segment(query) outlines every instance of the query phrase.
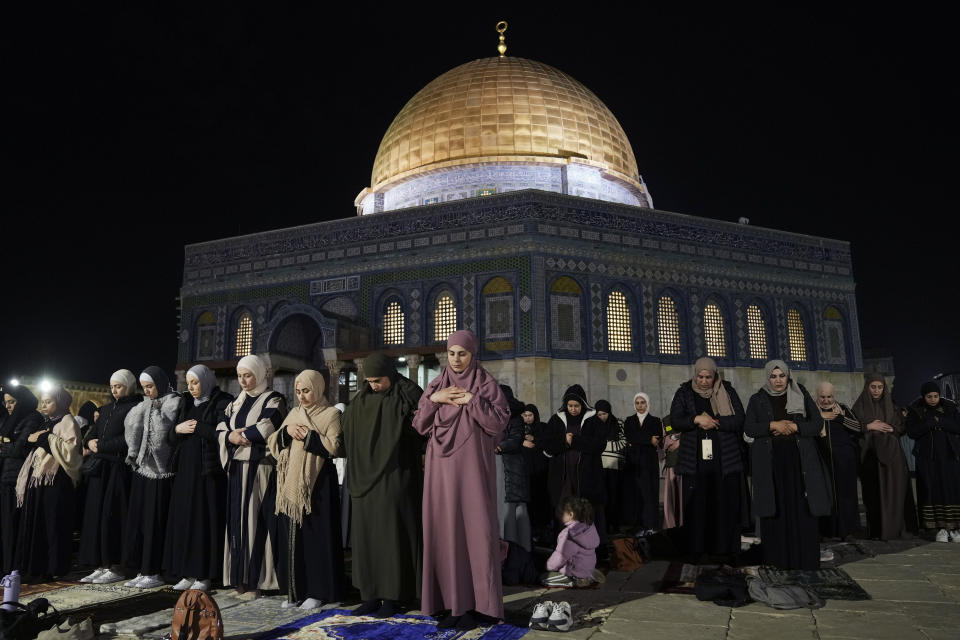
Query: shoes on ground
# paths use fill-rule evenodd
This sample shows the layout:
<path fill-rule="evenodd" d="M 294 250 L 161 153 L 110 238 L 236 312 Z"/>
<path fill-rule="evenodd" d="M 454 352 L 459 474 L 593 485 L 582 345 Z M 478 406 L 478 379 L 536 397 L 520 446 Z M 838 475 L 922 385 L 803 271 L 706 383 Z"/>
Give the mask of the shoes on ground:
<path fill-rule="evenodd" d="M 378 610 L 382 603 L 383 600 L 376 598 L 363 602 L 361 605 L 354 609 L 351 615 L 358 616 L 369 615 Z"/>
<path fill-rule="evenodd" d="M 124 576 L 107 569 L 96 578 L 91 581 L 92 584 L 107 584 L 120 581 L 124 579 Z"/>
<path fill-rule="evenodd" d="M 208 579 L 204 580 L 198 580 L 192 583 L 189 588 L 195 590 L 205 591 L 209 591 L 212 582 Z"/>
<path fill-rule="evenodd" d="M 835 556 L 833 551 L 829 549 L 822 549 L 820 552 L 820 562 L 829 562 L 833 561 Z"/>
<path fill-rule="evenodd" d="M 949 541 L 949 532 L 945 529 L 940 529 L 936 535 L 936 542 L 945 543 Z"/>
<path fill-rule="evenodd" d="M 960 529 L 956 529 L 949 532 L 949 538 L 950 542 L 954 542 L 956 543 L 960 542 Z"/>
<path fill-rule="evenodd" d="M 102 575 L 108 571 L 108 568 L 97 568 L 97 569 L 85 577 L 81 578 L 80 583 L 93 583 L 94 580 Z"/>
<path fill-rule="evenodd" d="M 317 609 L 323 606 L 324 602 L 320 600 L 313 598 L 308 598 L 298 607 L 302 610 L 306 610 Z"/>
<path fill-rule="evenodd" d="M 558 575 L 548 576 L 542 580 L 542 584 L 547 587 L 554 588 L 568 588 L 574 586 L 574 580 L 568 576 L 557 574 Z"/>
<path fill-rule="evenodd" d="M 144 578 L 143 574 L 138 573 L 135 577 L 125 582 L 123 586 L 128 587 L 134 587 L 138 586 L 138 583 Z"/>
<path fill-rule="evenodd" d="M 162 586 L 166 583 L 158 576 L 160 575 L 154 575 L 144 576 L 134 585 L 138 588 L 145 589 L 150 589 Z"/>
<path fill-rule="evenodd" d="M 281 604 L 281 608 L 284 609 L 288 609 L 297 607 L 300 603 L 295 601 L 284 600 Z"/>
<path fill-rule="evenodd" d="M 547 629 L 547 624 L 551 613 L 555 605 L 553 601 L 548 600 L 535 604 L 533 612 L 528 625 L 530 628 L 537 629 Z"/>
<path fill-rule="evenodd" d="M 572 614 L 570 605 L 566 600 L 555 604 L 548 620 L 547 629 L 555 631 L 568 631 L 572 625 Z"/>
<path fill-rule="evenodd" d="M 182 591 L 189 589 L 194 582 L 190 578 L 184 577 L 172 587 L 173 590 Z"/>

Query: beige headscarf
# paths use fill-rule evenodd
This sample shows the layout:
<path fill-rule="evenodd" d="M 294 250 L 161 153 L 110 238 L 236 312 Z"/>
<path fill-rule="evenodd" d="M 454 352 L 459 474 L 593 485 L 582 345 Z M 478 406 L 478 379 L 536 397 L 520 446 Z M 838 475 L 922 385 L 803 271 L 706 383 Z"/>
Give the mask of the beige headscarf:
<path fill-rule="evenodd" d="M 712 410 L 716 416 L 729 416 L 734 415 L 731 399 L 722 382 L 722 377 L 714 359 L 707 357 L 701 357 L 695 362 L 691 381 L 693 390 L 702 397 L 710 399 Z M 711 389 L 704 391 L 699 388 L 696 381 L 697 374 L 705 369 L 714 373 L 714 384 Z"/>
<path fill-rule="evenodd" d="M 343 444 L 339 410 L 330 406 L 324 395 L 325 385 L 321 372 L 313 370 L 305 370 L 298 375 L 295 381 L 296 387 L 313 389 L 315 403 L 307 409 L 299 405 L 288 413 L 280 428 L 268 437 L 267 446 L 277 462 L 277 491 L 275 513 L 288 515 L 295 524 L 300 525 L 304 514 L 311 514 L 311 496 L 313 487 L 324 463 L 324 457 L 307 453 L 304 446 L 305 441 L 293 440 L 289 446 L 281 449 L 279 439 L 288 425 L 307 425 L 312 433 L 308 437 L 319 437 L 321 442 L 332 457 L 343 456 Z"/>
<path fill-rule="evenodd" d="M 76 487 L 80 480 L 83 457 L 79 444 L 80 440 L 80 429 L 73 416 L 69 414 L 69 408 L 72 402 L 72 396 L 60 385 L 48 393 L 55 399 L 57 409 L 53 417 L 63 416 L 53 427 L 48 438 L 50 453 L 39 447 L 34 448 L 26 458 L 20 470 L 16 485 L 17 506 L 22 508 L 27 489 L 40 485 L 53 485 L 58 468 L 63 468 Z"/>

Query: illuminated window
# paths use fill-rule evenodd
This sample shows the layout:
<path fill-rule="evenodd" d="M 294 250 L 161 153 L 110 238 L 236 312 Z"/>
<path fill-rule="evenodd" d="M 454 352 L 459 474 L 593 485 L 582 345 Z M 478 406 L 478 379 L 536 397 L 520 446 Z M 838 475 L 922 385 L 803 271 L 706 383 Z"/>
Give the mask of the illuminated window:
<path fill-rule="evenodd" d="M 250 355 L 252 351 L 252 319 L 249 313 L 244 313 L 237 324 L 235 353 L 238 358 Z"/>
<path fill-rule="evenodd" d="M 706 306 L 704 313 L 704 332 L 706 344 L 707 355 L 710 357 L 726 357 L 726 350 L 723 317 L 719 307 L 715 304 L 711 303 Z"/>
<path fill-rule="evenodd" d="M 477 194 L 479 196 L 488 196 L 496 194 L 496 187 L 489 187 L 487 188 L 478 189 Z"/>
<path fill-rule="evenodd" d="M 383 345 L 402 345 L 404 342 L 404 313 L 398 300 L 391 300 L 387 305 L 383 317 Z"/>
<path fill-rule="evenodd" d="M 443 293 L 437 298 L 434 311 L 434 342 L 441 342 L 446 341 L 450 334 L 456 331 L 457 315 L 456 307 L 452 296 L 448 293 Z"/>
<path fill-rule="evenodd" d="M 613 291 L 608 295 L 607 312 L 607 327 L 608 349 L 612 351 L 632 351 L 632 343 L 630 315 L 626 297 L 621 291 Z"/>
<path fill-rule="evenodd" d="M 680 340 L 679 317 L 673 300 L 668 296 L 661 296 L 658 305 L 658 329 L 660 353 L 664 355 L 681 355 Z"/>
<path fill-rule="evenodd" d="M 803 322 L 798 310 L 794 308 L 789 309 L 787 318 L 790 358 L 796 362 L 806 362 L 805 335 Z"/>
<path fill-rule="evenodd" d="M 768 356 L 765 322 L 760 308 L 756 305 L 750 305 L 747 311 L 748 329 L 748 333 L 750 356 L 753 359 L 766 360 Z"/>

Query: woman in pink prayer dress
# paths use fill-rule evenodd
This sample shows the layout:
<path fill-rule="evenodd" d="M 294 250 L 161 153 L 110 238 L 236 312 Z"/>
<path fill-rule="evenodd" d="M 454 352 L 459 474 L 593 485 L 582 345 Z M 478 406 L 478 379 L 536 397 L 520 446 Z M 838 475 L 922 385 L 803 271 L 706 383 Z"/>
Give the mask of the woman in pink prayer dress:
<path fill-rule="evenodd" d="M 423 505 L 423 568 L 421 609 L 428 614 L 437 615 L 446 610 L 451 612 L 436 625 L 441 629 L 467 630 L 495 622 L 503 617 L 497 500 L 495 451 L 510 418 L 509 407 L 496 379 L 477 363 L 478 342 L 473 332 L 462 330 L 450 335 L 447 342 L 448 363 L 439 376 L 430 383 L 421 398 L 413 423 L 414 428 L 429 438 L 426 453 Z"/>

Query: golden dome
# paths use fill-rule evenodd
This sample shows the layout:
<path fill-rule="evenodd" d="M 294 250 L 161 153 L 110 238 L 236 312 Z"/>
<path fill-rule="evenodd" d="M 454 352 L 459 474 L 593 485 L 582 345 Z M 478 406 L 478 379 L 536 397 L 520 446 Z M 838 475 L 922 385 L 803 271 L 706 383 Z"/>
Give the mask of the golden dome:
<path fill-rule="evenodd" d="M 572 158 L 614 174 L 621 180 L 641 188 L 636 160 L 626 135 L 613 114 L 589 89 L 561 71 L 540 62 L 514 57 L 492 57 L 473 61 L 450 70 L 429 83 L 408 102 L 392 122 L 381 143 L 374 163 L 371 185 L 373 189 L 435 169 L 482 162 L 513 162 L 533 159 L 555 163 Z"/>

